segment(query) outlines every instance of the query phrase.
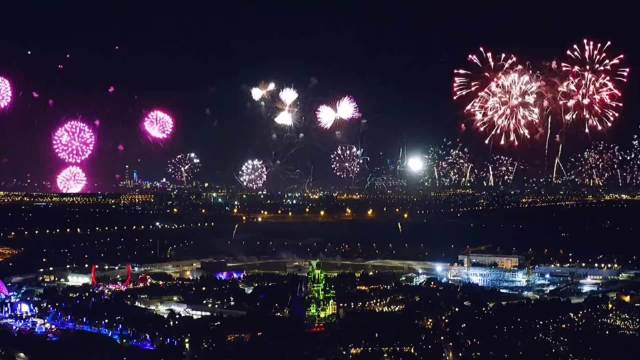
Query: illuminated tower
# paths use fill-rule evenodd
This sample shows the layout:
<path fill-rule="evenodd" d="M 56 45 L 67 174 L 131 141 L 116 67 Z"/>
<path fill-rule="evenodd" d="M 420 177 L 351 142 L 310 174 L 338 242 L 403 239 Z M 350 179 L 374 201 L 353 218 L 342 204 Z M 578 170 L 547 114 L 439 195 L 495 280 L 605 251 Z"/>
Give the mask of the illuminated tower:
<path fill-rule="evenodd" d="M 321 270 L 317 268 L 317 261 L 310 261 L 310 266 L 307 275 L 307 284 L 306 315 L 307 319 L 310 323 L 319 324 L 334 321 L 337 311 L 335 300 L 335 293 L 332 287 L 326 282 L 326 274 Z"/>
<path fill-rule="evenodd" d="M 130 175 L 129 166 L 127 163 L 125 166 L 124 183 L 127 187 L 131 185 L 131 179 Z"/>

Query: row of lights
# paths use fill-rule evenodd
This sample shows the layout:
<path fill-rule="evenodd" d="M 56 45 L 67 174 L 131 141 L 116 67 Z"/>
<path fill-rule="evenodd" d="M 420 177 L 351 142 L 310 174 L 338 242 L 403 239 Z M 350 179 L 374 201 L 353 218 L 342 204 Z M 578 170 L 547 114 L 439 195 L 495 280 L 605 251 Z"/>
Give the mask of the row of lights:
<path fill-rule="evenodd" d="M 353 211 L 349 208 L 347 207 L 345 211 L 345 215 L 349 216 L 353 214 Z M 367 211 L 367 215 L 369 216 L 373 216 L 375 211 L 371 208 L 370 207 Z M 266 211 L 261 209 L 260 214 L 266 216 L 270 214 Z M 325 216 L 326 214 L 325 210 L 320 210 L 319 215 L 321 216 Z M 403 218 L 407 219 L 409 217 L 409 213 L 405 212 L 404 214 L 403 212 Z M 238 208 L 234 208 L 233 211 L 234 214 L 238 214 Z M 308 213 L 310 212 L 310 208 L 306 208 L 304 212 Z M 293 214 L 290 210 L 287 215 L 292 216 Z M 278 210 L 278 214 L 282 214 L 282 210 Z M 401 211 L 398 209 L 396 209 L 396 213 L 397 212 Z M 243 220 L 247 218 L 243 216 Z M 262 216 L 258 217 L 261 218 Z"/>

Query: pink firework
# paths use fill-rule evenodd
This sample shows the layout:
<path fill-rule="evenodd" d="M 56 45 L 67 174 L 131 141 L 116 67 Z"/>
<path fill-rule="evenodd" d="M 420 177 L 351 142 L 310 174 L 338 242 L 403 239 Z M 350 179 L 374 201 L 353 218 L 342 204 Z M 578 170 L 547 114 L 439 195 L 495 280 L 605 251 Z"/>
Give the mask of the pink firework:
<path fill-rule="evenodd" d="M 530 73 L 520 68 L 514 71 L 506 72 L 498 76 L 487 88 L 480 92 L 476 100 L 465 110 L 474 116 L 474 122 L 480 131 L 488 130 L 489 134 L 484 142 L 488 143 L 494 136 L 500 137 L 500 144 L 505 144 L 506 140 L 517 146 L 518 142 L 517 137 L 522 136 L 526 138 L 530 137 L 529 129 L 538 123 L 539 117 L 539 110 L 536 104 L 536 100 L 539 89 L 539 83 L 533 79 Z"/>
<path fill-rule="evenodd" d="M 483 90 L 498 76 L 503 72 L 513 67 L 516 62 L 516 58 L 513 54 L 507 55 L 503 53 L 499 56 L 494 58 L 493 54 L 489 51 L 485 51 L 481 46 L 479 54 L 468 54 L 467 59 L 471 66 L 469 69 L 458 69 L 454 70 L 453 87 L 453 100 L 457 99 L 468 94 L 472 94 L 476 95 Z"/>
<path fill-rule="evenodd" d="M 92 153 L 95 143 L 95 136 L 91 128 L 81 121 L 73 120 L 66 123 L 57 129 L 53 136 L 53 148 L 57 155 L 63 160 L 69 163 L 78 163 L 86 159 Z"/>
<path fill-rule="evenodd" d="M 12 91 L 10 82 L 5 78 L 4 77 L 0 77 L 0 109 L 4 109 L 8 107 L 12 99 Z"/>
<path fill-rule="evenodd" d="M 143 124 L 145 129 L 150 136 L 154 138 L 163 140 L 168 138 L 172 134 L 174 126 L 174 122 L 171 116 L 159 110 L 153 110 L 145 116 Z"/>
<path fill-rule="evenodd" d="M 348 120 L 360 117 L 361 115 L 359 112 L 358 107 L 354 99 L 350 96 L 346 96 L 337 101 L 335 109 L 327 105 L 323 105 L 319 106 L 316 112 L 317 119 L 320 126 L 326 129 L 330 128 L 336 120 L 342 119 L 343 120 Z"/>
<path fill-rule="evenodd" d="M 577 119 L 584 120 L 585 132 L 589 132 L 590 126 L 600 130 L 611 125 L 619 117 L 619 110 L 622 106 L 621 98 L 622 94 L 618 87 L 618 83 L 625 83 L 630 69 L 621 67 L 623 55 L 619 55 L 611 59 L 606 52 L 610 42 L 604 45 L 584 39 L 582 49 L 575 44 L 567 53 L 570 62 L 561 64 L 561 68 L 567 79 L 560 85 L 558 92 L 559 102 L 564 112 L 564 120 L 569 123 Z"/>
<path fill-rule="evenodd" d="M 60 191 L 66 193 L 77 193 L 81 191 L 86 184 L 87 179 L 85 174 L 80 167 L 74 165 L 66 168 L 59 173 L 56 180 L 57 185 Z"/>

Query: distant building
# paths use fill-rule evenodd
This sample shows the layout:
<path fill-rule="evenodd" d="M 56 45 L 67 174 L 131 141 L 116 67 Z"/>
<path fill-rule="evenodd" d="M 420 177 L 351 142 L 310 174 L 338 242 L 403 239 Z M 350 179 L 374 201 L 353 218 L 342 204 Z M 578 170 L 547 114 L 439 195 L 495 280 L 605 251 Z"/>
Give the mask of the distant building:
<path fill-rule="evenodd" d="M 524 287 L 530 284 L 536 283 L 539 279 L 536 273 L 529 274 L 527 270 L 516 270 L 500 268 L 480 267 L 470 267 L 454 266 L 449 269 L 447 276 L 449 280 L 453 282 L 470 283 L 486 287 L 505 288 L 513 288 Z"/>
<path fill-rule="evenodd" d="M 614 279 L 618 279 L 621 274 L 618 269 L 609 269 L 593 267 L 560 266 L 546 266 L 538 266 L 532 271 L 546 277 L 557 278 L 568 278 L 576 280 L 586 279 L 589 280 L 600 281 Z"/>
<path fill-rule="evenodd" d="M 464 266 L 467 267 L 482 265 L 487 266 L 496 266 L 500 268 L 508 269 L 517 268 L 523 263 L 524 259 L 522 256 L 514 255 L 485 254 L 484 254 L 470 254 L 466 255 L 459 255 L 458 258 L 459 261 L 463 262 Z"/>
<path fill-rule="evenodd" d="M 337 309 L 335 299 L 335 293 L 332 286 L 327 283 L 325 272 L 317 268 L 317 261 L 311 261 L 307 275 L 306 317 L 309 322 L 313 324 L 320 324 L 335 320 Z"/>
<path fill-rule="evenodd" d="M 66 278 L 66 284 L 70 286 L 77 286 L 88 285 L 92 283 L 91 279 L 91 275 L 87 274 L 75 273 L 69 273 Z"/>
<path fill-rule="evenodd" d="M 6 260 L 10 258 L 18 253 L 18 251 L 12 248 L 7 247 L 3 246 L 0 246 L 0 261 L 2 261 Z"/>
<path fill-rule="evenodd" d="M 130 177 L 129 164 L 125 165 L 124 176 L 124 183 L 126 184 L 130 184 Z"/>

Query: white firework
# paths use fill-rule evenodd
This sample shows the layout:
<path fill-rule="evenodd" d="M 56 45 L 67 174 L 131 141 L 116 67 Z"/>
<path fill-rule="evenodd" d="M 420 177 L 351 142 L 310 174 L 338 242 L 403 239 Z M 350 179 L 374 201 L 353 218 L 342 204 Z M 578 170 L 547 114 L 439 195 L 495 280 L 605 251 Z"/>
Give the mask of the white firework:
<path fill-rule="evenodd" d="M 342 178 L 354 178 L 360 171 L 361 166 L 363 162 L 362 155 L 362 150 L 353 145 L 348 145 L 344 146 L 340 145 L 337 149 L 331 156 L 332 167 L 336 175 Z"/>
<path fill-rule="evenodd" d="M 254 101 L 259 101 L 263 98 L 268 95 L 268 93 L 276 88 L 276 84 L 272 82 L 267 85 L 262 84 L 258 87 L 253 87 L 250 91 L 252 97 Z"/>
<path fill-rule="evenodd" d="M 298 94 L 296 90 L 292 88 L 284 88 L 284 89 L 280 91 L 279 96 L 281 100 L 285 105 L 287 107 L 288 107 L 298 98 Z"/>
<path fill-rule="evenodd" d="M 253 99 L 253 100 L 258 101 L 262 98 L 265 93 L 264 91 L 257 87 L 255 87 L 251 89 L 251 95 Z"/>
<path fill-rule="evenodd" d="M 316 112 L 317 119 L 320 126 L 326 129 L 331 128 L 335 121 L 340 119 L 344 120 L 348 120 L 356 118 L 360 116 L 357 105 L 351 96 L 345 96 L 336 103 L 335 109 L 327 105 L 323 105 L 319 106 Z"/>
<path fill-rule="evenodd" d="M 352 97 L 346 96 L 338 101 L 336 106 L 337 110 L 337 114 L 338 118 L 345 120 L 349 120 L 360 116 L 357 105 Z"/>
<path fill-rule="evenodd" d="M 187 154 L 181 154 L 177 156 L 173 159 L 169 161 L 168 166 L 168 171 L 171 176 L 176 180 L 186 185 L 194 180 L 201 168 L 201 164 L 200 160 L 195 153 L 189 153 Z"/>
<path fill-rule="evenodd" d="M 239 175 L 239 180 L 245 187 L 256 190 L 262 187 L 266 180 L 267 172 L 266 167 L 262 161 L 257 159 L 252 159 L 245 162 L 241 168 Z"/>
<path fill-rule="evenodd" d="M 292 126 L 293 124 L 293 119 L 292 115 L 288 110 L 284 110 L 278 114 L 274 120 L 277 124 L 285 126 Z"/>
<path fill-rule="evenodd" d="M 320 126 L 326 129 L 330 129 L 337 117 L 336 112 L 330 107 L 326 105 L 321 105 L 316 112 L 317 118 Z"/>

